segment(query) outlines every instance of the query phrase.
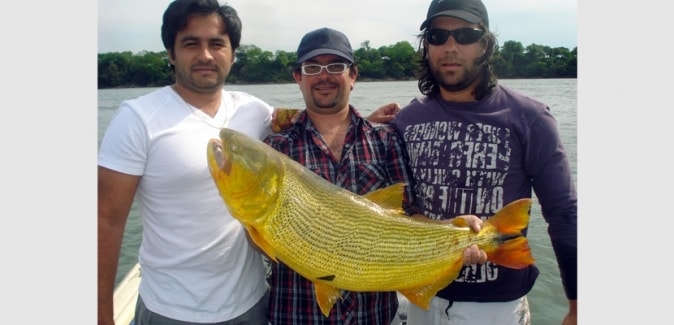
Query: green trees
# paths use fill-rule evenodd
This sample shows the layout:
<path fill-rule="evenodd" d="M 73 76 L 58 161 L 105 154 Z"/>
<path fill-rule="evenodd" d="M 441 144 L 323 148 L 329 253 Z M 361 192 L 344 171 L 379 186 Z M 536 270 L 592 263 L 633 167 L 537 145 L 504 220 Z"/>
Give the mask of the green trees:
<path fill-rule="evenodd" d="M 496 74 L 500 78 L 577 78 L 577 47 L 572 50 L 562 47 L 553 48 L 536 44 L 525 47 L 518 41 L 506 41 L 496 52 L 493 57 Z M 133 87 L 156 87 L 173 83 L 172 71 L 168 65 L 167 51 L 157 52 L 142 51 L 136 54 L 127 51 L 122 52 L 98 53 L 98 88 Z M 370 47 L 369 41 L 365 41 L 354 53 L 359 69 L 359 80 L 413 80 L 418 67 L 419 53 L 409 42 L 402 41 L 392 45 L 375 48 Z M 236 53 L 235 61 L 227 81 L 229 83 L 282 83 L 293 82 L 292 73 L 297 58 L 294 52 L 279 51 L 274 52 L 266 51 L 254 45 L 241 45 Z"/>
<path fill-rule="evenodd" d="M 359 68 L 360 79 L 365 80 L 402 80 L 414 78 L 418 59 L 414 48 L 406 41 L 399 42 L 391 46 L 383 46 L 378 49 L 370 48 L 368 41 L 362 43 L 360 48 L 354 52 Z"/>
<path fill-rule="evenodd" d="M 236 53 L 236 59 L 229 76 L 228 75 L 227 83 L 284 83 L 293 81 L 291 74 L 297 56 L 293 52 L 277 51 L 273 53 L 269 51 L 265 51 L 254 45 L 241 45 Z"/>
<path fill-rule="evenodd" d="M 547 46 L 532 44 L 525 48 L 520 42 L 512 41 L 506 41 L 494 56 L 495 62 L 495 70 L 499 78 L 577 78 L 577 47 L 571 51 L 563 47 L 552 48 Z"/>
<path fill-rule="evenodd" d="M 133 87 L 151 87 L 169 84 L 173 82 L 172 70 L 168 67 L 168 59 L 165 51 L 159 52 L 150 52 L 144 51 L 134 55 L 130 51 L 124 52 L 115 52 L 98 54 L 98 88 Z"/>

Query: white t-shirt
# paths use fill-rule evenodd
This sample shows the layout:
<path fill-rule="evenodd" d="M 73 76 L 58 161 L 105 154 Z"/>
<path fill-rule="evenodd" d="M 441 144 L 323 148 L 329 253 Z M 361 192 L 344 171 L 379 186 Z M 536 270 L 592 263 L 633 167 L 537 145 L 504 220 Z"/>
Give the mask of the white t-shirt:
<path fill-rule="evenodd" d="M 220 127 L 230 127 L 260 140 L 270 132 L 272 107 L 258 98 L 242 92 L 223 91 L 223 100 L 220 108 L 213 118 L 186 103 L 169 85 L 141 97 L 123 102 L 110 123 L 100 145 L 98 165 L 124 173 L 142 176 L 135 199 L 141 215 L 143 230 L 139 256 L 142 274 L 139 292 L 148 309 L 168 317 L 189 322 L 219 322 L 237 317 L 253 306 L 266 292 L 265 271 L 260 255 L 248 244 L 241 224 L 231 216 L 220 196 L 208 169 L 206 152 L 209 139 L 218 138 Z"/>

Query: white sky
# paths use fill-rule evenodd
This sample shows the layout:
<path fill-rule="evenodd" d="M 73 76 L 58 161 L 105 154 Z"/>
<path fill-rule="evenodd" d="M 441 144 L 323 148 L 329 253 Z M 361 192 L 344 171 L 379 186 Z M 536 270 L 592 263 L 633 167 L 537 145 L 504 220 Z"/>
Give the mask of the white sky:
<path fill-rule="evenodd" d="M 242 44 L 251 44 L 272 52 L 278 50 L 295 51 L 301 37 L 307 32 L 320 27 L 330 27 L 344 32 L 349 38 L 353 48 L 358 49 L 364 41 L 370 40 L 370 46 L 375 48 L 392 45 L 400 41 L 408 41 L 413 47 L 417 47 L 415 35 L 419 32 L 419 26 L 425 18 L 430 0 L 383 1 L 345 0 L 329 3 L 313 0 L 294 0 L 290 1 L 268 0 L 230 0 L 226 2 L 237 10 L 243 22 Z M 547 46 L 573 48 L 577 46 L 577 5 L 575 0 L 484 0 L 489 14 L 490 29 L 496 33 L 501 45 L 509 40 L 520 41 L 525 47 L 533 43 Z M 160 37 L 161 17 L 171 0 L 98 0 L 98 53 L 129 51 L 136 53 L 143 50 L 154 51 L 164 50 Z"/>

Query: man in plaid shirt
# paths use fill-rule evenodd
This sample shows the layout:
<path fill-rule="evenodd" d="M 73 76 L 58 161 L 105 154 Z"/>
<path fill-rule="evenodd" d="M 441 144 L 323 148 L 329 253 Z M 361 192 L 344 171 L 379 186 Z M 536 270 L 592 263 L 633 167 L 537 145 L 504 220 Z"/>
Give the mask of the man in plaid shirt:
<path fill-rule="evenodd" d="M 386 125 L 369 123 L 349 102 L 349 96 L 357 77 L 358 71 L 349 41 L 343 33 L 327 28 L 322 28 L 306 34 L 298 47 L 298 66 L 292 74 L 304 96 L 306 108 L 291 127 L 267 137 L 264 142 L 310 169 L 330 182 L 361 195 L 400 182 L 409 183 L 409 172 L 405 163 L 406 156 L 400 138 Z M 342 292 L 342 299 L 336 302 L 327 318 L 323 315 L 316 301 L 312 283 L 282 263 L 272 263 L 270 281 L 270 298 L 269 321 L 273 324 L 374 324 L 389 325 L 397 314 L 398 302 L 395 292 Z M 407 186 L 403 207 L 411 214 L 411 186 Z"/>

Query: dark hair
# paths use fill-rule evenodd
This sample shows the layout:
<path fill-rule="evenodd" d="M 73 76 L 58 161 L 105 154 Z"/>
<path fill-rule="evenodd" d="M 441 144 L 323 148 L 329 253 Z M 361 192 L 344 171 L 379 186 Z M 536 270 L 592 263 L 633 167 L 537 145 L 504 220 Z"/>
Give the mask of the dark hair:
<path fill-rule="evenodd" d="M 494 71 L 493 60 L 493 55 L 498 45 L 496 37 L 484 24 L 480 23 L 479 26 L 486 31 L 480 41 L 485 50 L 483 55 L 476 59 L 475 63 L 481 66 L 481 80 L 475 89 L 473 94 L 477 100 L 481 99 L 491 91 L 497 84 L 497 78 Z M 437 81 L 431 73 L 427 55 L 428 50 L 425 46 L 424 37 L 425 30 L 418 36 L 419 40 L 419 49 L 421 53 L 418 87 L 421 93 L 430 97 L 435 97 L 440 95 L 440 90 Z"/>
<path fill-rule="evenodd" d="M 233 53 L 239 47 L 241 38 L 242 24 L 237 12 L 233 7 L 226 5 L 220 5 L 217 0 L 175 0 L 168 6 L 163 15 L 163 21 L 161 29 L 161 35 L 164 46 L 170 53 L 174 52 L 175 40 L 177 33 L 185 29 L 187 24 L 188 17 L 195 14 L 204 16 L 216 13 L 221 17 L 224 23 L 224 28 L 223 32 L 229 35 Z"/>

